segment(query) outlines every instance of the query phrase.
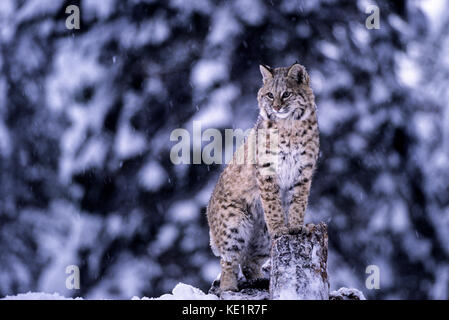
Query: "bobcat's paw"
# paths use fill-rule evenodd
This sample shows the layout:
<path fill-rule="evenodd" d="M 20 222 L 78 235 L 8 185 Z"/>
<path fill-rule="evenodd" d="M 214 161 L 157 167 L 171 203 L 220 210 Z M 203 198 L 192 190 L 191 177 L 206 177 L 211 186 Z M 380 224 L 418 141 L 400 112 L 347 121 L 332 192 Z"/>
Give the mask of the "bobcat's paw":
<path fill-rule="evenodd" d="M 281 237 L 283 235 L 288 235 L 289 233 L 289 228 L 285 226 L 283 226 L 273 231 L 273 239 L 275 239 Z"/>
<path fill-rule="evenodd" d="M 239 291 L 238 288 L 237 283 L 223 282 L 221 282 L 220 285 L 220 292 L 228 291 L 232 291 L 235 292 Z"/>
<path fill-rule="evenodd" d="M 307 226 L 302 225 L 299 225 L 295 226 L 289 227 L 289 234 L 294 235 L 300 234 L 302 233 L 306 233 L 306 235 L 309 231 L 309 228 L 308 230 Z"/>
<path fill-rule="evenodd" d="M 222 276 L 220 280 L 220 290 L 221 292 L 228 291 L 238 291 L 238 281 L 237 276 L 236 274 L 223 272 Z"/>

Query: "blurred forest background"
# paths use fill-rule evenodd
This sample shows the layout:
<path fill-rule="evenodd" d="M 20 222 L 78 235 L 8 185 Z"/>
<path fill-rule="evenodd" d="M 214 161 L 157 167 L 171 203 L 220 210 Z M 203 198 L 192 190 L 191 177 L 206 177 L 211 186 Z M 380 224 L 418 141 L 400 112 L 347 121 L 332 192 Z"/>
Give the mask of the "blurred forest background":
<path fill-rule="evenodd" d="M 170 133 L 177 128 L 192 130 L 192 121 L 201 121 L 202 128 L 251 128 L 257 117 L 256 93 L 261 83 L 258 65 L 285 66 L 298 60 L 308 68 L 317 100 L 322 149 L 307 215 L 307 221 L 326 221 L 329 226 L 329 272 L 332 290 L 343 286 L 359 288 L 369 299 L 449 299 L 449 68 L 449 6 L 446 0 L 398 1 L 309 0 L 155 1 L 82 0 L 76 1 L 33 0 L 1 0 L 0 5 L 0 296 L 30 291 L 58 292 L 63 295 L 90 298 L 129 298 L 133 296 L 156 296 L 169 292 L 179 281 L 207 290 L 219 271 L 218 259 L 211 254 L 205 209 L 221 165 L 173 165 L 170 160 Z M 71 264 L 81 267 L 81 290 L 67 290 L 65 268 Z M 67 30 L 65 7 L 78 4 L 81 12 L 81 29 Z M 370 3 L 380 6 L 380 30 L 365 28 L 366 8 Z M 380 267 L 380 290 L 365 289 L 366 267 L 373 264 Z"/>

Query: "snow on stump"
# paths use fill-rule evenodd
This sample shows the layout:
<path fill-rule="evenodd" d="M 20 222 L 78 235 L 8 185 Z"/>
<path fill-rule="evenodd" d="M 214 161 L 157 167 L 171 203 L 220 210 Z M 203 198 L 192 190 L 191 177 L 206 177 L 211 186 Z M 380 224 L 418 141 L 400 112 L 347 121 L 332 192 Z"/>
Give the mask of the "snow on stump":
<path fill-rule="evenodd" d="M 297 234 L 283 235 L 273 241 L 271 252 L 271 261 L 270 284 L 269 289 L 270 299 L 276 300 L 280 299 L 285 300 L 329 300 L 329 283 L 327 273 L 327 264 L 328 242 L 327 226 L 323 223 L 316 225 L 309 224 L 303 227 Z"/>

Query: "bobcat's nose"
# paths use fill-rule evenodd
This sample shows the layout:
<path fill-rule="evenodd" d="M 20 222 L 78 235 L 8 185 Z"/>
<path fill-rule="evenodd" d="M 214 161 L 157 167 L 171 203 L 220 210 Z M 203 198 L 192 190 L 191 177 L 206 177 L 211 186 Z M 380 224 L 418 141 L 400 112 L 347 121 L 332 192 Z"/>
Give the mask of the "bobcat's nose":
<path fill-rule="evenodd" d="M 273 109 L 276 111 L 278 111 L 283 107 L 280 105 L 273 105 Z"/>

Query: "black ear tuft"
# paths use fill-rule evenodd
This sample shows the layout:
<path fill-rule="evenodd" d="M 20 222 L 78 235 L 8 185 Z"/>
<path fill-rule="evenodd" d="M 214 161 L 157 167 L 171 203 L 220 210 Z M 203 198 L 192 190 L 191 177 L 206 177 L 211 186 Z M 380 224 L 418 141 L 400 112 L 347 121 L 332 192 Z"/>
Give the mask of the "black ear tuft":
<path fill-rule="evenodd" d="M 265 64 L 261 64 L 261 66 L 268 70 L 269 71 L 271 72 L 269 73 L 273 73 L 273 68 Z"/>
<path fill-rule="evenodd" d="M 266 65 L 261 64 L 259 68 L 263 78 L 263 83 L 266 83 L 267 80 L 272 78 L 273 76 L 273 69 L 270 67 Z"/>

